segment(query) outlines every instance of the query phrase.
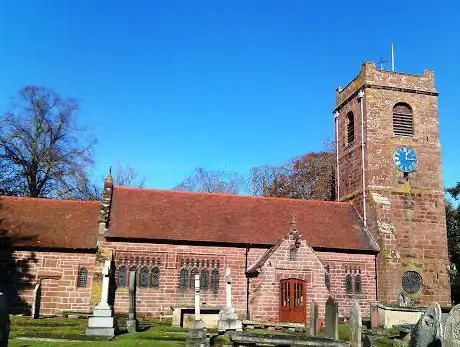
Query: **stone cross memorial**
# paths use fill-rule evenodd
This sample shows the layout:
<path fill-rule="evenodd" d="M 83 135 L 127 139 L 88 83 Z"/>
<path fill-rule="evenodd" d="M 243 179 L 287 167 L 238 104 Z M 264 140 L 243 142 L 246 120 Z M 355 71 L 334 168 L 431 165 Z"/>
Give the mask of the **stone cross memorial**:
<path fill-rule="evenodd" d="M 230 268 L 226 268 L 225 272 L 226 288 L 226 306 L 219 313 L 218 324 L 218 328 L 220 332 L 230 330 L 242 331 L 242 324 L 241 320 L 239 320 L 232 303 L 231 284 Z"/>
<path fill-rule="evenodd" d="M 444 347 L 460 347 L 460 304 L 452 308 L 449 314 L 445 324 L 444 339 Z"/>
<path fill-rule="evenodd" d="M 6 347 L 8 346 L 8 342 L 10 327 L 10 321 L 9 317 L 7 301 L 6 296 L 4 293 L 0 292 L 0 347 Z"/>
<path fill-rule="evenodd" d="M 105 260 L 102 271 L 103 278 L 102 282 L 101 297 L 100 303 L 95 308 L 92 316 L 89 317 L 88 322 L 88 327 L 86 331 L 86 335 L 93 336 L 115 336 L 116 330 L 116 322 L 113 316 L 113 310 L 108 301 L 110 278 L 112 275 L 111 264 L 111 260 Z"/>
<path fill-rule="evenodd" d="M 426 309 L 424 313 L 420 318 L 412 330 L 409 345 L 411 347 L 433 347 L 442 346 L 443 332 L 441 321 L 441 309 L 439 304 L 435 303 Z"/>
<path fill-rule="evenodd" d="M 362 320 L 360 307 L 359 302 L 355 300 L 352 304 L 351 308 L 350 319 L 351 334 L 351 338 L 350 342 L 352 347 L 362 347 L 361 340 Z"/>
<path fill-rule="evenodd" d="M 326 303 L 325 316 L 325 323 L 326 337 L 336 340 L 338 340 L 338 304 L 330 297 L 329 297 Z"/>
<path fill-rule="evenodd" d="M 134 271 L 130 271 L 129 274 L 129 291 L 128 314 L 128 319 L 126 323 L 128 332 L 132 333 L 137 331 L 138 323 L 136 316 L 136 272 Z"/>
<path fill-rule="evenodd" d="M 318 316 L 318 307 L 317 303 L 313 300 L 311 300 L 310 305 L 310 320 L 309 335 L 313 337 L 317 335 L 317 331 L 318 327 L 317 328 Z"/>
<path fill-rule="evenodd" d="M 192 322 L 192 326 L 189 333 L 186 343 L 186 347 L 194 347 L 209 346 L 209 341 L 206 335 L 207 331 L 201 318 L 200 309 L 200 286 L 199 275 L 195 274 L 194 284 L 195 294 L 194 296 L 195 310 L 194 320 Z"/>

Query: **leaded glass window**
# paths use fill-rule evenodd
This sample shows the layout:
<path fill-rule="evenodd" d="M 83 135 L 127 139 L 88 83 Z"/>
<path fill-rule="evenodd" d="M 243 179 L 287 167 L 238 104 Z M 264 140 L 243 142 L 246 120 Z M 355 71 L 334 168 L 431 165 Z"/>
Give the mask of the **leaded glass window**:
<path fill-rule="evenodd" d="M 88 271 L 86 268 L 81 268 L 79 272 L 78 281 L 77 286 L 80 288 L 85 288 L 87 287 L 87 283 Z"/>
<path fill-rule="evenodd" d="M 154 267 L 152 270 L 152 287 L 154 288 L 158 288 L 160 284 L 160 269 L 158 267 Z"/>
<path fill-rule="evenodd" d="M 356 275 L 355 276 L 355 293 L 357 294 L 361 294 L 362 290 L 362 287 L 361 276 L 362 275 L 358 274 Z"/>
<path fill-rule="evenodd" d="M 193 289 L 195 288 L 195 275 L 199 273 L 199 272 L 197 268 L 193 268 L 191 271 L 190 278 L 190 288 Z"/>
<path fill-rule="evenodd" d="M 119 269 L 119 276 L 118 283 L 118 287 L 125 288 L 127 283 L 126 276 L 126 268 L 125 266 L 121 266 Z"/>
<path fill-rule="evenodd" d="M 203 290 L 207 290 L 209 286 L 209 273 L 207 269 L 205 268 L 201 270 L 200 288 Z"/>
<path fill-rule="evenodd" d="M 214 268 L 211 273 L 211 288 L 214 294 L 216 294 L 218 293 L 219 285 L 219 270 L 216 268 Z"/>
<path fill-rule="evenodd" d="M 353 283 L 352 276 L 349 272 L 349 274 L 347 274 L 345 279 L 346 291 L 347 294 L 352 294 L 353 292 Z"/>
<path fill-rule="evenodd" d="M 132 266 L 129 271 L 130 275 L 132 273 L 134 273 L 134 286 L 136 286 L 136 272 L 137 270 L 135 266 Z M 130 286 L 132 285 L 130 284 L 129 284 Z M 130 280 L 129 278 L 128 281 Z"/>
<path fill-rule="evenodd" d="M 148 288 L 149 283 L 149 273 L 147 268 L 145 267 L 144 266 L 141 270 L 140 275 L 140 282 L 139 284 L 140 288 Z"/>
<path fill-rule="evenodd" d="M 188 287 L 188 269 L 184 267 L 180 270 L 180 282 L 179 287 L 182 289 L 187 289 Z"/>
<path fill-rule="evenodd" d="M 328 290 L 329 292 L 330 290 L 331 285 L 330 278 L 330 274 L 329 272 L 325 272 L 325 285 Z"/>

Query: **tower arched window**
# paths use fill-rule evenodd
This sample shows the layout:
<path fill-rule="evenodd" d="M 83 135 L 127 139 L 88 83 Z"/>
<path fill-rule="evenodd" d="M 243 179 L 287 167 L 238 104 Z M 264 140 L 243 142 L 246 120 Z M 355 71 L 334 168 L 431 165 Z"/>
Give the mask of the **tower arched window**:
<path fill-rule="evenodd" d="M 350 144 L 354 142 L 355 138 L 355 125 L 354 116 L 353 112 L 349 111 L 347 115 L 347 143 Z"/>
<path fill-rule="evenodd" d="M 85 288 L 87 287 L 87 283 L 88 271 L 86 268 L 81 268 L 78 275 L 78 281 L 77 286 L 80 288 Z"/>
<path fill-rule="evenodd" d="M 140 272 L 140 280 L 139 287 L 142 288 L 148 288 L 149 284 L 149 272 L 147 268 L 145 267 L 143 267 Z"/>
<path fill-rule="evenodd" d="M 118 287 L 123 288 L 125 288 L 127 284 L 126 275 L 126 268 L 125 266 L 121 266 L 119 267 L 118 280 Z"/>
<path fill-rule="evenodd" d="M 207 290 L 209 286 L 209 273 L 207 269 L 205 268 L 204 267 L 201 271 L 200 285 L 200 289 L 205 290 Z"/>
<path fill-rule="evenodd" d="M 183 267 L 180 271 L 180 280 L 179 285 L 180 289 L 187 289 L 188 287 L 188 269 L 185 267 Z"/>
<path fill-rule="evenodd" d="M 214 268 L 211 273 L 211 288 L 214 294 L 216 294 L 218 293 L 219 285 L 219 270 L 216 268 Z"/>
<path fill-rule="evenodd" d="M 151 284 L 153 288 L 158 288 L 160 284 L 160 270 L 159 268 L 155 266 L 152 270 L 152 280 Z"/>
<path fill-rule="evenodd" d="M 396 136 L 412 137 L 414 135 L 413 122 L 413 117 L 412 108 L 408 104 L 404 103 L 397 103 L 393 108 L 393 135 Z"/>

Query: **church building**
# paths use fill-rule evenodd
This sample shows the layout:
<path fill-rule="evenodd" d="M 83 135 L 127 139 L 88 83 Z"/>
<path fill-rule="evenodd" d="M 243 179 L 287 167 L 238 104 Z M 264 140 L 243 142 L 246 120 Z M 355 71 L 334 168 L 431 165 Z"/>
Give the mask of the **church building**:
<path fill-rule="evenodd" d="M 90 202 L 12 197 L 0 197 L 0 289 L 5 290 L 10 300 L 12 312 L 29 314 L 38 290 L 40 315 L 53 315 L 65 312 L 90 312 L 99 301 L 102 265 L 106 259 L 113 263 L 112 302 L 117 314 L 127 313 L 129 274 L 135 271 L 138 315 L 167 316 L 176 308 L 193 308 L 194 275 L 199 273 L 202 309 L 217 310 L 225 306 L 225 268 L 231 269 L 233 303 L 240 318 L 261 321 L 307 323 L 309 318 L 311 299 L 318 303 L 320 317 L 324 317 L 324 305 L 330 296 L 338 303 L 341 316 L 346 316 L 353 300 L 359 299 L 364 315 L 369 314 L 369 304 L 396 305 L 402 292 L 415 305 L 425 305 L 435 301 L 450 306 L 449 266 L 441 169 L 437 98 L 433 72 L 427 70 L 421 75 L 377 70 L 372 63 L 364 63 L 358 75 L 346 87 L 337 89 L 334 113 L 337 156 L 337 202 L 156 190 L 114 186 L 110 174 L 105 178 L 102 202 Z"/>

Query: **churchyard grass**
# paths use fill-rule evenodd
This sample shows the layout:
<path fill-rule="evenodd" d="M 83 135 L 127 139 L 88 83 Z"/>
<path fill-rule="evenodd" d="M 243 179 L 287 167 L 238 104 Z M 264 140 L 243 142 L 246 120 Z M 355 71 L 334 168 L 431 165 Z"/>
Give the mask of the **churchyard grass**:
<path fill-rule="evenodd" d="M 44 318 L 34 320 L 28 317 L 22 317 L 16 316 L 11 318 L 10 346 L 50 347 L 61 346 L 65 344 L 65 346 L 98 346 L 102 347 L 109 346 L 145 346 L 154 344 L 160 347 L 171 347 L 184 346 L 187 336 L 187 330 L 153 320 L 140 320 L 141 331 L 131 334 L 126 333 L 125 324 L 126 318 L 119 318 L 119 325 L 121 334 L 110 341 L 106 338 L 90 337 L 85 335 L 85 331 L 87 326 L 87 319 Z M 79 342 L 48 341 L 26 340 L 17 338 L 65 339 Z"/>

